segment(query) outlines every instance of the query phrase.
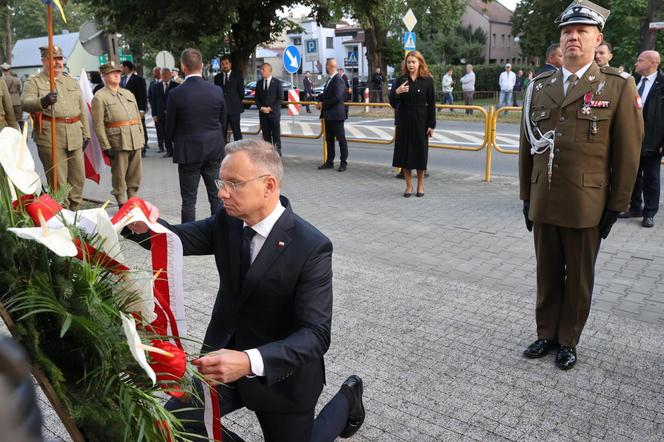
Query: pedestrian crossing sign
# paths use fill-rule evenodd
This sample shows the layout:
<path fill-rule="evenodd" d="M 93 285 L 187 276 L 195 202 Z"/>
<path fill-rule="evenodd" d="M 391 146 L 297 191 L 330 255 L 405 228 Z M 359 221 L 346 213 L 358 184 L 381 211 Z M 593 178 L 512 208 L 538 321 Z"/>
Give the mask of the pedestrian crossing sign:
<path fill-rule="evenodd" d="M 415 50 L 416 48 L 416 36 L 415 32 L 408 32 L 404 33 L 404 50 L 409 51 Z"/>
<path fill-rule="evenodd" d="M 211 67 L 213 71 L 219 71 L 220 69 L 220 63 L 219 58 L 212 58 L 211 62 Z"/>
<path fill-rule="evenodd" d="M 358 55 L 356 51 L 350 51 L 349 50 L 347 59 L 345 61 L 345 65 L 348 66 L 357 66 L 358 62 Z"/>

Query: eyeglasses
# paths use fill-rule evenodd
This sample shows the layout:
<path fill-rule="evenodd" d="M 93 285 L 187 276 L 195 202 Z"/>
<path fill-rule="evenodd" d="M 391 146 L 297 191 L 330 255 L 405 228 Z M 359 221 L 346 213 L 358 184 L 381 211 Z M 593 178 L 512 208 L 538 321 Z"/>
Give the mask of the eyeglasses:
<path fill-rule="evenodd" d="M 252 181 L 256 180 L 270 176 L 271 175 L 262 175 L 251 179 L 243 181 L 237 182 L 223 180 L 219 179 L 215 179 L 215 184 L 218 190 L 222 190 L 223 189 L 229 192 L 235 192 L 240 187 Z"/>

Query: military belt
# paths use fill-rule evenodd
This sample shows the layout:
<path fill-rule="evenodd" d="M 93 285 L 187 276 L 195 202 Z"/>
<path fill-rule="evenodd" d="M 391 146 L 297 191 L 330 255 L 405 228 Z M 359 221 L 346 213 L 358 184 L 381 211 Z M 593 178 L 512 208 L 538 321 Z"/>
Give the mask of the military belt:
<path fill-rule="evenodd" d="M 137 119 L 134 119 L 130 120 L 113 122 L 109 122 L 105 123 L 105 127 L 108 128 L 114 128 L 126 126 L 138 125 L 141 122 Z"/>
<path fill-rule="evenodd" d="M 56 117 L 55 119 L 56 123 L 60 123 L 71 124 L 78 122 L 81 120 L 80 116 L 76 116 L 78 117 L 68 117 L 64 118 Z M 52 117 L 47 115 L 44 115 L 44 120 L 48 122 L 52 122 Z"/>

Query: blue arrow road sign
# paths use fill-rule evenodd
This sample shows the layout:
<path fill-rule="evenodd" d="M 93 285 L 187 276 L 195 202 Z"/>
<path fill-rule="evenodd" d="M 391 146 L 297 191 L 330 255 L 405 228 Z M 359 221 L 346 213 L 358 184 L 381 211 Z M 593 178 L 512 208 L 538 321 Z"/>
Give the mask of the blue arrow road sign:
<path fill-rule="evenodd" d="M 300 66 L 301 62 L 301 55 L 297 47 L 293 46 L 288 46 L 284 52 L 283 57 L 283 61 L 284 67 L 287 72 L 292 74 L 297 72 Z"/>
<path fill-rule="evenodd" d="M 415 32 L 407 32 L 405 33 L 404 34 L 404 50 L 410 51 L 411 50 L 415 50 L 416 48 L 416 36 Z"/>

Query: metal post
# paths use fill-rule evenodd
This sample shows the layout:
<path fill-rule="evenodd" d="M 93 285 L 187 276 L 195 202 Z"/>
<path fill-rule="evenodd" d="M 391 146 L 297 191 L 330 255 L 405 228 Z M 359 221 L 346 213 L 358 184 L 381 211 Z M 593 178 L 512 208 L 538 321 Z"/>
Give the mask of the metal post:
<path fill-rule="evenodd" d="M 487 118 L 486 126 L 485 130 L 487 134 L 486 149 L 485 177 L 486 182 L 491 182 L 492 156 L 492 151 L 494 147 L 495 133 L 495 111 L 494 106 L 490 106 Z"/>
<path fill-rule="evenodd" d="M 325 120 L 326 119 L 322 118 L 320 120 L 322 137 L 323 139 L 323 164 L 326 164 L 328 159 L 327 156 L 327 139 L 325 133 L 326 128 L 325 127 Z"/>

